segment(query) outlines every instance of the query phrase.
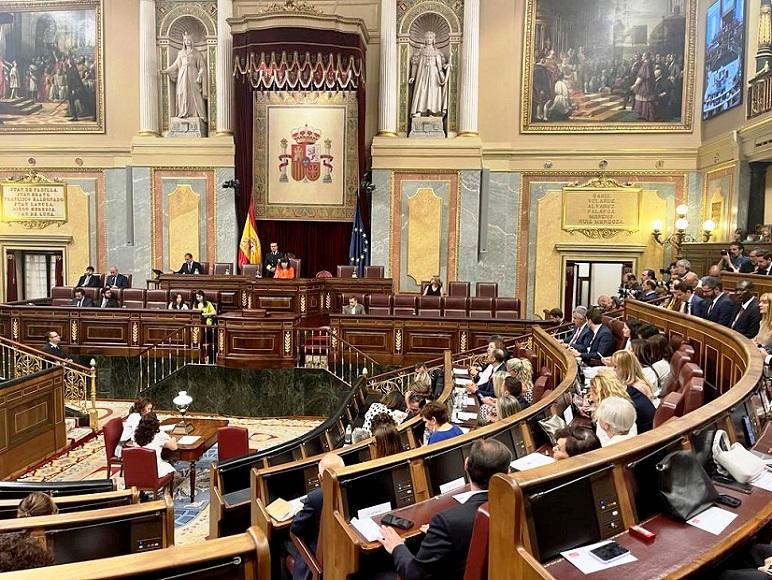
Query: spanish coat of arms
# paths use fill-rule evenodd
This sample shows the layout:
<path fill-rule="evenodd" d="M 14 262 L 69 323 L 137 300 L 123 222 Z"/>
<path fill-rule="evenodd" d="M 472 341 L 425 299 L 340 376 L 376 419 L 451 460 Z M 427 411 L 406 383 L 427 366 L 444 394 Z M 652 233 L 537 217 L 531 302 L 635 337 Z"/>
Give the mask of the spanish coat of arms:
<path fill-rule="evenodd" d="M 302 128 L 292 129 L 291 136 L 296 143 L 291 145 L 291 153 L 287 153 L 288 141 L 285 137 L 280 141 L 282 153 L 279 157 L 279 169 L 280 173 L 279 182 L 288 183 L 287 166 L 291 164 L 291 175 L 293 180 L 301 182 L 316 182 L 322 174 L 322 166 L 325 174 L 322 178 L 322 183 L 332 183 L 333 157 L 331 153 L 332 141 L 328 138 L 324 140 L 324 153 L 320 153 L 321 147 L 317 143 L 321 137 L 321 131 L 311 128 L 307 124 Z"/>

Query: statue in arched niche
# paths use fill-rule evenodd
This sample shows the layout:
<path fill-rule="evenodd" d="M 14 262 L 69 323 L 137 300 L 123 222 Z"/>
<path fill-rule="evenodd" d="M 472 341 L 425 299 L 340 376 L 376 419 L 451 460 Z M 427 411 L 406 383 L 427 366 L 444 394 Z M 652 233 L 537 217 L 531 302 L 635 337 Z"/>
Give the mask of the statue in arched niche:
<path fill-rule="evenodd" d="M 411 105 L 411 117 L 444 117 L 448 108 L 448 91 L 449 65 L 441 51 L 435 47 L 435 32 L 429 31 L 424 34 L 423 46 L 414 53 L 411 59 L 411 69 L 409 83 L 414 87 Z"/>
<path fill-rule="evenodd" d="M 170 136 L 176 136 L 181 131 L 185 133 L 205 133 L 207 114 L 206 100 L 208 96 L 208 80 L 206 59 L 194 45 L 192 36 L 186 32 L 183 35 L 183 46 L 179 51 L 173 64 L 162 70 L 162 74 L 172 75 L 172 80 L 175 84 L 176 102 L 175 114 L 172 119 Z M 190 121 L 179 122 L 186 119 Z M 192 127 L 197 124 L 197 128 Z"/>

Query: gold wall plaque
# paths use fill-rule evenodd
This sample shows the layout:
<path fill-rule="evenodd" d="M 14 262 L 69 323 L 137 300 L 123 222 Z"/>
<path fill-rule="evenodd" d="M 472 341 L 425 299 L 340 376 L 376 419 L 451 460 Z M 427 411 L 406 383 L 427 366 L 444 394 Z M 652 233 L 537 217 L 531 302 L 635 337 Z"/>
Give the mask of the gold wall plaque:
<path fill-rule="evenodd" d="M 53 223 L 64 224 L 67 220 L 67 185 L 62 181 L 47 178 L 33 172 L 21 178 L 0 182 L 0 221 L 7 223 L 16 222 L 20 223 L 26 227 L 38 229 L 46 227 Z"/>
<path fill-rule="evenodd" d="M 634 232 L 640 230 L 640 208 L 642 189 L 622 185 L 610 179 L 599 178 L 580 186 L 562 188 L 562 229 L 571 232 L 580 232 L 588 237 L 605 239 L 613 236 L 619 231 Z"/>

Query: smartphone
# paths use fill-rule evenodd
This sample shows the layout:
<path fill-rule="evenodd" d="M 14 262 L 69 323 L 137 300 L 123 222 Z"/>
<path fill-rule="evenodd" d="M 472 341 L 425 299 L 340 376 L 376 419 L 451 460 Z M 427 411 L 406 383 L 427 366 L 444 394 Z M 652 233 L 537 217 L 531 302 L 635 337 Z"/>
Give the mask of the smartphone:
<path fill-rule="evenodd" d="M 629 550 L 616 542 L 613 541 L 589 551 L 593 556 L 604 563 L 610 563 L 629 554 Z"/>
<path fill-rule="evenodd" d="M 413 527 L 413 521 L 388 513 L 381 517 L 381 523 L 387 525 L 401 529 L 407 530 Z"/>
<path fill-rule="evenodd" d="M 717 497 L 716 503 L 717 503 L 727 506 L 731 508 L 735 508 L 739 507 L 742 503 L 740 499 L 729 495 L 721 494 Z"/>

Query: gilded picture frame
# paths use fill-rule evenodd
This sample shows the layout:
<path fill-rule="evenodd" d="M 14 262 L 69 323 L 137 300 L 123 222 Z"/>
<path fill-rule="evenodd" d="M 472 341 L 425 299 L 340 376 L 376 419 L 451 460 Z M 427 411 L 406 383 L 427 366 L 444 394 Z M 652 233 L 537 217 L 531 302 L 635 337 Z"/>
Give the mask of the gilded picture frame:
<path fill-rule="evenodd" d="M 254 91 L 253 157 L 254 162 L 253 201 L 256 219 L 295 220 L 350 221 L 354 216 L 359 183 L 358 168 L 358 143 L 359 121 L 357 94 L 353 91 L 336 92 Z M 275 124 L 276 116 L 281 120 Z"/>
<path fill-rule="evenodd" d="M 696 0 L 650 0 L 646 2 L 630 2 L 626 0 L 526 0 L 525 17 L 525 44 L 523 56 L 521 105 L 521 132 L 526 133 L 675 133 L 692 131 L 695 69 Z"/>
<path fill-rule="evenodd" d="M 0 22 L 0 40 L 18 38 L 18 42 L 0 42 L 0 133 L 31 134 L 76 133 L 105 133 L 104 48 L 103 0 L 13 0 L 3 3 L 3 13 Z"/>

